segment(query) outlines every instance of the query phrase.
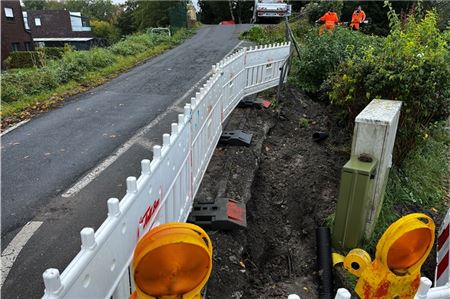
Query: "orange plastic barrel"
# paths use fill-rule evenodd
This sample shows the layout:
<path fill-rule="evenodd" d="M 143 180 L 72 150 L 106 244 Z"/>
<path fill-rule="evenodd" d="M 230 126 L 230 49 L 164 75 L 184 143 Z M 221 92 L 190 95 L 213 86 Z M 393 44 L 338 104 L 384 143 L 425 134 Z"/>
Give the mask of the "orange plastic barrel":
<path fill-rule="evenodd" d="M 194 224 L 182 223 L 168 223 L 157 227 L 148 232 L 138 243 L 135 249 L 132 265 L 137 298 L 141 299 L 154 298 L 180 298 L 201 298 L 200 294 L 202 289 L 208 280 L 212 269 L 212 245 L 209 237 L 204 230 Z"/>

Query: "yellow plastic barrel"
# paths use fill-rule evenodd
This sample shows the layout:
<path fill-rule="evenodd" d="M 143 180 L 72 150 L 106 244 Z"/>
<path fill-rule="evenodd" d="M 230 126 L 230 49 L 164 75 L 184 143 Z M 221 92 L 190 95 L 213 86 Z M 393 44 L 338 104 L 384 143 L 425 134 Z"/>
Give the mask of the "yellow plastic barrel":
<path fill-rule="evenodd" d="M 168 223 L 157 227 L 148 232 L 138 243 L 135 249 L 132 263 L 133 277 L 135 283 L 136 293 L 133 298 L 145 299 L 156 298 L 201 298 L 200 292 L 208 280 L 212 269 L 212 245 L 209 237 L 204 230 L 194 224 L 182 223 Z"/>
<path fill-rule="evenodd" d="M 384 233 L 377 244 L 375 258 L 371 265 L 364 269 L 356 286 L 355 290 L 361 299 L 388 298 L 413 298 L 416 292 L 420 282 L 420 269 L 428 256 L 434 244 L 434 238 L 435 226 L 433 220 L 425 214 L 415 213 L 403 217 L 392 224 Z"/>

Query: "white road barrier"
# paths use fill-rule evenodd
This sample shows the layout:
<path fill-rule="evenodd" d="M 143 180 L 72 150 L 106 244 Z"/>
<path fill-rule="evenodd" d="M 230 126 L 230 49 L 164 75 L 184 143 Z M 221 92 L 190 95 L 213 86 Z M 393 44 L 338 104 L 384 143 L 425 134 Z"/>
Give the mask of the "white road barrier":
<path fill-rule="evenodd" d="M 444 286 L 450 284 L 449 256 L 450 244 L 450 208 L 446 215 L 438 233 L 437 248 L 437 264 L 435 276 L 435 286 L 439 287 Z"/>
<path fill-rule="evenodd" d="M 140 178 L 127 177 L 127 193 L 120 201 L 116 198 L 108 199 L 108 216 L 96 232 L 91 228 L 84 228 L 81 232 L 81 250 L 60 276 L 58 269 L 48 269 L 43 274 L 45 289 L 44 298 L 128 298 L 133 289 L 129 266 L 131 261 L 134 248 L 138 241 L 148 230 L 160 224 L 175 221 L 185 222 L 190 211 L 194 198 L 222 132 L 222 124 L 243 97 L 278 85 L 281 67 L 290 54 L 290 43 L 243 48 L 213 66 L 213 73 L 206 83 L 184 108 L 184 114 L 178 115 L 178 122 L 171 125 L 171 134 L 163 134 L 163 146 L 153 146 L 153 160 L 142 160 Z"/>

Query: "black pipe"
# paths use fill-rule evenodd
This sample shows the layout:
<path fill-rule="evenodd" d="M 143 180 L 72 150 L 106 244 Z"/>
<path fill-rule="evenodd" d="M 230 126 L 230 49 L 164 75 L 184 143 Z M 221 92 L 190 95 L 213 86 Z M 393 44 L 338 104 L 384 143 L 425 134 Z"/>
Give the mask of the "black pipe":
<path fill-rule="evenodd" d="M 327 227 L 317 227 L 316 230 L 316 246 L 318 271 L 320 278 L 319 294 L 319 298 L 324 299 L 333 299 L 333 280 L 332 265 L 331 246 L 330 229 Z"/>
<path fill-rule="evenodd" d="M 317 131 L 319 132 L 314 132 L 312 136 L 313 140 L 313 141 L 318 142 L 319 142 L 327 138 L 328 137 L 328 133 L 324 132 L 323 132 Z"/>

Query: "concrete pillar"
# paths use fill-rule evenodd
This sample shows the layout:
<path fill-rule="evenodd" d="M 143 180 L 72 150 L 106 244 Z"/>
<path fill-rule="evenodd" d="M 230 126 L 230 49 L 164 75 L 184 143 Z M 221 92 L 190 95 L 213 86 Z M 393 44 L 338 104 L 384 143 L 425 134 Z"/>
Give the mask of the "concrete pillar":
<path fill-rule="evenodd" d="M 392 163 L 392 155 L 398 123 L 400 115 L 401 105 L 401 101 L 396 101 L 373 99 L 355 119 L 355 123 L 351 154 L 357 156 L 361 154 L 368 154 L 378 161 L 374 186 L 371 192 L 368 211 L 367 223 L 365 229 L 365 237 L 369 240 L 374 229 L 383 201 L 384 193 L 389 173 Z"/>

